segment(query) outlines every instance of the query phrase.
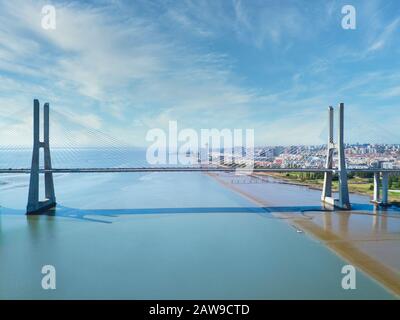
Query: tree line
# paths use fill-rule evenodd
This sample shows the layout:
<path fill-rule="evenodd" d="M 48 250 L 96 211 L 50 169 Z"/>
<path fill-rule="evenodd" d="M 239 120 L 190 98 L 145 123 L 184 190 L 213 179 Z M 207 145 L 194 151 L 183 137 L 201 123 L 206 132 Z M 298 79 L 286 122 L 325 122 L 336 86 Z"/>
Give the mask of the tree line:
<path fill-rule="evenodd" d="M 324 178 L 324 172 L 292 172 L 285 175 L 289 178 L 294 178 L 298 179 L 302 181 L 313 180 L 319 180 Z M 369 183 L 373 183 L 373 173 L 369 172 L 358 172 L 356 173 L 352 172 L 348 174 L 348 179 L 353 179 L 357 177 L 359 178 L 366 179 Z M 389 189 L 400 189 L 400 174 L 390 174 L 389 177 Z M 333 181 L 338 181 L 338 174 L 333 174 Z"/>

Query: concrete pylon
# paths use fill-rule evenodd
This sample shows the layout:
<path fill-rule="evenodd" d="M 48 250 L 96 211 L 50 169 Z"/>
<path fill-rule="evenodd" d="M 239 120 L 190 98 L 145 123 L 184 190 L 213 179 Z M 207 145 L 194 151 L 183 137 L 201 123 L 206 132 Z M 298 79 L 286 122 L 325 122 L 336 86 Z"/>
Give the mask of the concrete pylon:
<path fill-rule="evenodd" d="M 346 163 L 345 159 L 344 136 L 344 103 L 340 103 L 339 108 L 339 121 L 338 144 L 338 159 L 339 181 L 339 196 L 338 207 L 345 209 L 352 209 L 350 204 L 348 187 L 347 174 Z"/>
<path fill-rule="evenodd" d="M 40 141 L 40 106 L 39 101 L 35 98 L 33 108 L 33 151 L 31 169 L 28 201 L 27 208 L 27 214 L 39 214 L 56 206 L 56 200 L 54 188 L 53 176 L 52 172 L 47 172 L 47 170 L 52 170 L 49 137 L 49 104 L 45 103 L 43 110 L 44 118 L 43 142 Z M 43 148 L 44 152 L 45 198 L 44 202 L 39 200 L 39 172 L 40 148 Z"/>
<path fill-rule="evenodd" d="M 327 147 L 327 155 L 325 167 L 327 169 L 333 169 L 333 156 L 335 147 L 333 139 L 333 117 L 334 111 L 332 106 L 329 106 L 328 110 L 329 124 L 328 140 Z M 324 180 L 322 193 L 321 200 L 325 202 L 333 202 L 328 199 L 332 199 L 332 180 L 333 172 L 324 172 Z"/>
<path fill-rule="evenodd" d="M 333 107 L 330 106 L 328 110 L 329 114 L 329 127 L 327 151 L 327 156 L 325 168 L 328 169 L 333 169 L 333 160 L 334 150 L 337 149 L 338 153 L 339 192 L 339 199 L 335 200 L 332 195 L 332 172 L 326 172 L 324 175 L 324 181 L 321 199 L 324 203 L 344 209 L 351 209 L 349 198 L 346 163 L 345 161 L 344 142 L 344 104 L 340 102 L 339 109 L 339 114 L 338 143 L 335 145 L 333 138 L 333 118 L 334 112 Z"/>

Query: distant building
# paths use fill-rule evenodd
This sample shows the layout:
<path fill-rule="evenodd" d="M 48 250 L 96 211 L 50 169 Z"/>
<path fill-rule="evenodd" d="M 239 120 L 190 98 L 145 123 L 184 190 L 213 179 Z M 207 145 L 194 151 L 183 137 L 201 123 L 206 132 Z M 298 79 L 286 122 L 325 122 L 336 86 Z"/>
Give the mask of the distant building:
<path fill-rule="evenodd" d="M 381 164 L 381 168 L 386 169 L 393 169 L 393 162 L 382 162 Z"/>

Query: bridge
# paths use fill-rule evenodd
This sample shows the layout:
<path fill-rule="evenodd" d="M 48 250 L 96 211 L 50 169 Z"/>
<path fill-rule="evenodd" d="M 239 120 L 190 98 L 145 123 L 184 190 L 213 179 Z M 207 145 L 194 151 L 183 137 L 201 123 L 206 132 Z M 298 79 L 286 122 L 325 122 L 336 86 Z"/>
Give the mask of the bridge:
<path fill-rule="evenodd" d="M 49 103 L 45 103 L 43 107 L 43 141 L 40 140 L 40 103 L 36 98 L 33 104 L 33 146 L 31 168 L 0 168 L 0 174 L 30 174 L 28 202 L 26 214 L 39 214 L 57 206 L 54 185 L 53 174 L 62 173 L 127 173 L 150 172 L 228 172 L 232 173 L 237 172 L 237 168 L 223 165 L 195 167 L 191 166 L 143 167 L 115 167 L 93 168 L 52 168 L 50 144 L 50 122 Z M 240 174 L 252 174 L 274 172 L 280 173 L 295 172 L 324 173 L 324 179 L 321 200 L 325 204 L 345 210 L 351 209 L 347 178 L 348 172 L 359 173 L 374 173 L 374 194 L 372 202 L 381 205 L 388 205 L 388 178 L 390 174 L 400 173 L 400 169 L 369 168 L 365 169 L 350 169 L 346 168 L 344 144 L 344 104 L 340 102 L 339 109 L 338 143 L 334 142 L 333 126 L 334 122 L 334 107 L 328 107 L 328 115 L 329 123 L 326 163 L 324 168 L 254 168 L 250 169 L 240 168 Z M 332 183 L 334 174 L 338 174 L 339 180 L 339 199 L 333 199 Z M 39 175 L 44 175 L 45 200 L 39 201 Z M 333 156 L 336 149 L 338 156 L 338 167 L 333 169 Z M 43 169 L 40 166 L 40 149 L 43 149 L 44 159 Z"/>
<path fill-rule="evenodd" d="M 48 169 L 39 169 L 39 174 L 50 173 L 126 173 L 149 172 L 217 172 L 238 173 L 237 168 L 220 166 L 218 167 L 144 167 L 110 168 L 70 168 Z M 287 173 L 291 172 L 322 173 L 332 173 L 334 174 L 340 172 L 336 169 L 314 168 L 255 168 L 253 169 L 241 169 L 240 173 L 246 174 L 259 173 Z M 346 169 L 347 173 L 388 173 L 386 174 L 395 173 L 399 173 L 400 169 Z M 0 174 L 31 174 L 31 169 L 29 168 L 13 169 L 0 169 Z"/>

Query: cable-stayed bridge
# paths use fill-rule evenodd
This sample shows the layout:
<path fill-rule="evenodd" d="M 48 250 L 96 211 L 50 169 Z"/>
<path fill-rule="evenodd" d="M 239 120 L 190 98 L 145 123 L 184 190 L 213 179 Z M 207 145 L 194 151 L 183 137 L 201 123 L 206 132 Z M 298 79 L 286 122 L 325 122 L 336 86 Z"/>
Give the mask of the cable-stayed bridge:
<path fill-rule="evenodd" d="M 43 169 L 39 169 L 39 174 L 52 173 L 126 173 L 149 172 L 217 172 L 238 173 L 238 169 L 234 167 L 219 166 L 217 167 L 188 167 L 184 166 L 178 167 L 166 167 L 159 166 L 155 167 L 144 167 L 112 168 L 63 168 Z M 255 168 L 253 169 L 241 169 L 239 170 L 241 174 L 261 173 L 286 173 L 290 172 L 319 173 L 332 173 L 334 174 L 340 172 L 336 169 L 316 168 Z M 378 172 L 383 173 L 399 173 L 400 169 L 386 169 L 378 168 L 374 169 L 346 169 L 347 173 L 357 172 L 370 173 L 374 173 Z M 0 169 L 0 174 L 14 173 L 15 174 L 30 174 L 32 170 L 28 168 L 14 169 L 10 168 L 8 169 Z"/>
<path fill-rule="evenodd" d="M 91 154 L 92 148 L 82 148 L 78 150 L 74 144 L 82 138 L 77 130 L 70 129 L 68 134 L 60 135 L 63 141 L 57 141 L 50 138 L 50 106 L 46 102 L 43 107 L 43 136 L 41 140 L 40 119 L 40 105 L 38 100 L 34 100 L 33 113 L 33 151 L 31 150 L 31 161 L 30 166 L 17 164 L 18 157 L 14 157 L 12 163 L 0 162 L 0 174 L 30 174 L 27 214 L 38 214 L 56 206 L 56 201 L 53 174 L 66 173 L 124 173 L 147 172 L 226 172 L 246 174 L 265 172 L 297 172 L 324 173 L 324 180 L 321 201 L 327 204 L 343 209 L 351 209 L 347 179 L 347 173 L 352 172 L 366 172 L 374 174 L 374 202 L 384 205 L 388 204 L 388 176 L 393 173 L 400 173 L 399 169 L 370 168 L 364 169 L 347 169 L 344 148 L 344 103 L 339 104 L 338 140 L 335 144 L 333 133 L 334 112 L 333 108 L 329 106 L 328 121 L 328 141 L 326 149 L 326 162 L 324 168 L 254 168 L 209 164 L 199 164 L 187 166 L 150 166 L 147 162 L 137 163 L 132 163 L 132 158 L 127 149 L 120 141 L 97 129 L 86 127 L 84 121 L 77 124 L 95 141 L 101 140 L 101 146 L 96 147 L 97 155 L 101 157 L 105 166 L 91 166 L 93 159 L 86 157 L 86 167 L 82 166 L 82 150 L 85 150 L 87 154 Z M 0 148 L 6 155 L 8 150 L 20 155 L 28 155 L 25 147 L 10 145 Z M 334 174 L 338 174 L 339 180 L 339 199 L 333 199 L 332 183 Z M 39 175 L 44 175 L 45 200 L 39 201 Z M 59 123 L 69 122 L 71 115 L 52 111 Z M 333 158 L 336 151 L 338 156 L 338 162 L 337 169 L 333 167 Z M 50 145 L 54 146 L 59 144 L 67 147 L 61 148 L 56 147 L 50 150 Z M 14 129 L 13 135 L 22 134 Z M 60 164 L 54 166 L 53 159 Z M 41 157 L 44 161 L 41 166 Z"/>

